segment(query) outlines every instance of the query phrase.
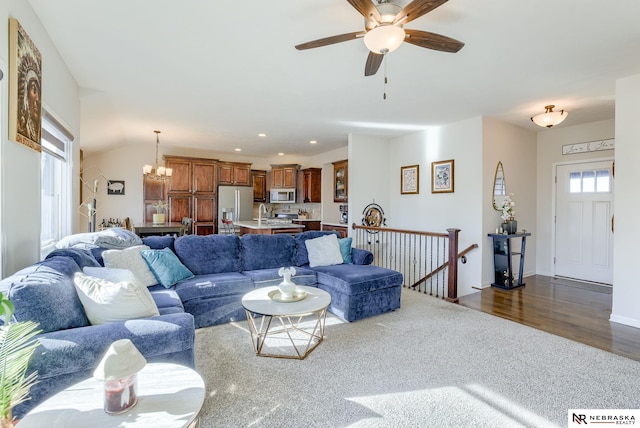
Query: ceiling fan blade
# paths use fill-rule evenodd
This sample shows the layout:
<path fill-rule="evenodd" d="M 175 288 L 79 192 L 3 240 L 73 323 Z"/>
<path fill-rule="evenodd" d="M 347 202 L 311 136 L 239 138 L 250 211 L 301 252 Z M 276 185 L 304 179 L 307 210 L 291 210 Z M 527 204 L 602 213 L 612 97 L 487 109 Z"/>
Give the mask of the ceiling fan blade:
<path fill-rule="evenodd" d="M 417 30 L 405 29 L 406 37 L 404 41 L 420 47 L 446 52 L 454 53 L 459 51 L 464 45 L 464 43 L 459 41 L 439 34 Z"/>
<path fill-rule="evenodd" d="M 364 75 L 367 76 L 375 75 L 377 72 L 383 60 L 384 55 L 375 53 L 370 51 L 366 61 Z"/>
<path fill-rule="evenodd" d="M 379 12 L 371 0 L 347 0 L 349 4 L 355 8 L 365 19 L 369 20 L 373 19 L 377 22 L 381 22 L 381 17 Z"/>
<path fill-rule="evenodd" d="M 332 36 L 296 45 L 295 48 L 299 50 L 302 50 L 320 47 L 337 43 L 352 40 L 365 35 L 366 33 L 363 31 L 359 31 L 355 32 Z"/>
<path fill-rule="evenodd" d="M 420 17 L 443 4 L 449 0 L 414 0 L 409 4 L 400 12 L 395 16 L 394 23 L 401 21 L 403 25 L 411 21 Z"/>

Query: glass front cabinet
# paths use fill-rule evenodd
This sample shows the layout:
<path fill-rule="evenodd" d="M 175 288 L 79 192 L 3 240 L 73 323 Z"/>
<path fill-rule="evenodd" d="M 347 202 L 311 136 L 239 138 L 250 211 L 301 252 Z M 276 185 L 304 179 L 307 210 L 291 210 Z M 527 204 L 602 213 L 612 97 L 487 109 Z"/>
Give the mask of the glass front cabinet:
<path fill-rule="evenodd" d="M 342 203 L 347 202 L 348 196 L 348 160 L 343 160 L 341 161 L 333 162 L 334 170 L 334 192 L 333 196 L 334 202 L 338 202 Z"/>

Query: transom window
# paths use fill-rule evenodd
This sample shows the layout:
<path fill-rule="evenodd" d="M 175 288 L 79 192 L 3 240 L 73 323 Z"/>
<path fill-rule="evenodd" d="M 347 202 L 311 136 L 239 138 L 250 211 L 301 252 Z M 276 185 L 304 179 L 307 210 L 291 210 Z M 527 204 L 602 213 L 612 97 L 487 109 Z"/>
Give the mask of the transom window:
<path fill-rule="evenodd" d="M 598 170 L 591 170 L 570 172 L 569 183 L 569 193 L 605 193 L 610 192 L 610 171 L 607 169 L 602 169 Z"/>

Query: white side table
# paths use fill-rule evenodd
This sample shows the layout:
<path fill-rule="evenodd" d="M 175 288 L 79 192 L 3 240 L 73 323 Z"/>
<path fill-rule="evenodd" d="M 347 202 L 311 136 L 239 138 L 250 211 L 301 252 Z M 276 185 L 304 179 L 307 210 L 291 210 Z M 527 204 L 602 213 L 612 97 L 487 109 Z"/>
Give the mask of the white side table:
<path fill-rule="evenodd" d="M 306 297 L 302 300 L 290 302 L 280 302 L 272 299 L 268 294 L 279 289 L 275 286 L 260 288 L 243 295 L 242 304 L 245 309 L 252 341 L 256 355 L 281 358 L 304 359 L 323 341 L 327 309 L 331 301 L 330 295 L 323 290 L 314 287 L 298 286 L 295 290 L 301 290 L 307 293 Z"/>
<path fill-rule="evenodd" d="M 27 414 L 17 425 L 21 428 L 88 428 L 139 427 L 172 428 L 197 426 L 197 418 L 203 403 L 205 394 L 204 380 L 193 370 L 183 365 L 162 363 L 149 363 L 138 374 L 138 403 L 128 411 L 119 415 L 110 415 L 104 412 L 104 390 L 103 383 L 92 378 L 87 379 L 64 390 L 43 402 Z"/>

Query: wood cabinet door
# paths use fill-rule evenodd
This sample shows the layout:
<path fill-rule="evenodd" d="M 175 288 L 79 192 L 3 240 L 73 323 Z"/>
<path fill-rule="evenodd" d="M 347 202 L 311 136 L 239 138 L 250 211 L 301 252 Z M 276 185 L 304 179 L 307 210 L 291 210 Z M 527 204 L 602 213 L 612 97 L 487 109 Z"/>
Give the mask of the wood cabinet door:
<path fill-rule="evenodd" d="M 234 166 L 233 171 L 233 180 L 236 185 L 245 186 L 251 186 L 251 173 L 250 166 Z"/>
<path fill-rule="evenodd" d="M 252 178 L 252 182 L 254 193 L 254 202 L 266 202 L 267 191 L 266 178 L 266 171 L 251 171 Z"/>
<path fill-rule="evenodd" d="M 194 223 L 201 222 L 214 222 L 216 218 L 216 201 L 215 196 L 194 196 L 194 207 L 193 211 L 194 213 L 193 217 Z"/>
<path fill-rule="evenodd" d="M 147 177 L 143 177 L 143 216 L 144 222 L 152 222 L 153 218 L 153 215 L 156 211 L 153 205 L 159 201 L 165 201 L 165 180 L 159 180 L 151 179 Z"/>
<path fill-rule="evenodd" d="M 271 175 L 271 187 L 274 188 L 283 188 L 284 186 L 284 168 L 272 168 Z"/>
<path fill-rule="evenodd" d="M 168 192 L 173 192 L 192 193 L 192 163 L 187 160 L 167 158 L 166 166 L 173 169 L 172 177 L 168 182 Z"/>
<path fill-rule="evenodd" d="M 191 206 L 192 196 L 188 193 L 180 194 L 174 193 L 168 194 L 169 210 L 169 222 L 181 222 L 184 217 L 191 217 Z"/>
<path fill-rule="evenodd" d="M 219 184 L 224 185 L 229 185 L 233 184 L 233 166 L 224 164 L 219 164 L 218 169 L 218 180 Z"/>
<path fill-rule="evenodd" d="M 321 169 L 317 168 L 310 168 L 304 170 L 304 183 L 303 188 L 304 192 L 304 196 L 303 203 L 317 203 L 321 202 Z"/>
<path fill-rule="evenodd" d="M 193 162 L 193 192 L 204 193 L 211 193 L 215 194 L 217 185 L 216 176 L 216 166 L 214 163 L 202 162 Z"/>
<path fill-rule="evenodd" d="M 283 187 L 286 188 L 296 188 L 297 182 L 297 169 L 295 168 L 290 168 L 288 167 L 283 169 Z"/>
<path fill-rule="evenodd" d="M 194 233 L 200 235 L 207 235 L 215 233 L 217 212 L 216 209 L 216 200 L 214 195 L 206 196 L 202 195 L 200 196 L 196 195 L 194 198 L 194 208 L 193 210 L 194 214 L 193 218 L 194 222 Z"/>

